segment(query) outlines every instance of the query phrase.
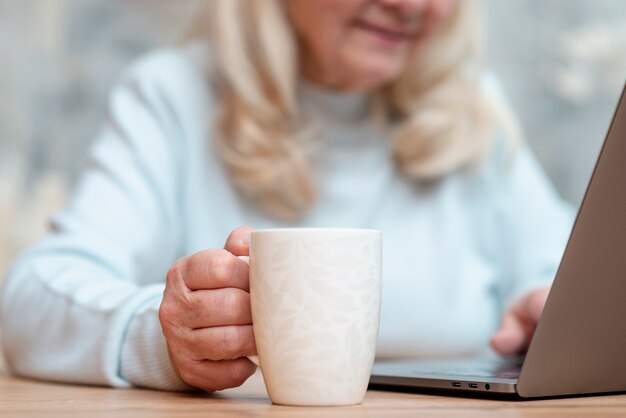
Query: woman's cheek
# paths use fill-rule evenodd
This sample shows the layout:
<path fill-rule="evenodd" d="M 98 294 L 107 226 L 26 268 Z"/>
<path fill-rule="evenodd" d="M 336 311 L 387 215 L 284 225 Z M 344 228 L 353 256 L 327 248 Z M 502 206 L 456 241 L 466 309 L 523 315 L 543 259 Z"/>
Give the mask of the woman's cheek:
<path fill-rule="evenodd" d="M 452 14 L 454 7 L 457 7 L 457 0 L 432 0 L 430 4 L 430 9 L 427 14 L 427 19 L 426 26 L 430 32 L 431 31 L 436 29 L 449 19 Z"/>

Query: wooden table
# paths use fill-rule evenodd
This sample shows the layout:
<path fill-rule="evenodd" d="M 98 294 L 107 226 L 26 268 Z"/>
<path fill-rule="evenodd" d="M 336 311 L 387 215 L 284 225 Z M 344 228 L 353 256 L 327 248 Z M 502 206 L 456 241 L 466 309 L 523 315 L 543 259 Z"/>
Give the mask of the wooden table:
<path fill-rule="evenodd" d="M 443 396 L 375 391 L 369 391 L 362 405 L 346 407 L 333 407 L 297 408 L 272 405 L 268 399 L 260 374 L 253 376 L 244 386 L 214 395 L 186 394 L 133 389 L 126 390 L 45 383 L 14 378 L 0 371 L 0 417 L 113 417 L 117 418 L 134 417 L 235 417 L 242 416 L 265 417 L 417 417 L 585 417 L 626 417 L 626 395 L 534 401 L 512 401 L 458 398 Z"/>

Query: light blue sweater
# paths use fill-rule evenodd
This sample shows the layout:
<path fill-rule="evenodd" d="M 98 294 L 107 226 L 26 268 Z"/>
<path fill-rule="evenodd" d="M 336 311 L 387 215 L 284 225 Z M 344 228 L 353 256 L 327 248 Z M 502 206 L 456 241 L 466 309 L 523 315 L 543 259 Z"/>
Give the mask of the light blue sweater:
<path fill-rule="evenodd" d="M 510 165 L 497 149 L 480 169 L 472 173 L 457 173 L 430 187 L 417 185 L 401 176 L 393 166 L 386 138 L 366 119 L 364 96 L 336 94 L 303 84 L 298 97 L 308 117 L 323 127 L 324 149 L 320 182 L 321 196 L 314 208 L 297 224 L 281 223 L 249 205 L 237 194 L 211 145 L 210 128 L 217 100 L 206 80 L 205 55 L 197 50 L 170 50 L 152 54 L 131 68 L 112 93 L 109 118 L 96 143 L 85 172 L 67 208 L 53 219 L 49 236 L 17 260 L 6 281 L 1 301 L 4 350 L 10 370 L 22 375 L 51 380 L 120 386 L 134 385 L 173 390 L 186 388 L 172 370 L 157 315 L 167 270 L 177 258 L 207 248 L 221 247 L 232 228 L 248 224 L 256 228 L 294 226 L 377 228 L 384 232 L 383 302 L 378 355 L 387 357 L 456 354 L 483 350 L 497 326 L 503 307 L 519 294 L 552 281 L 573 220 L 571 210 L 561 202 L 528 149 L 523 145 Z"/>

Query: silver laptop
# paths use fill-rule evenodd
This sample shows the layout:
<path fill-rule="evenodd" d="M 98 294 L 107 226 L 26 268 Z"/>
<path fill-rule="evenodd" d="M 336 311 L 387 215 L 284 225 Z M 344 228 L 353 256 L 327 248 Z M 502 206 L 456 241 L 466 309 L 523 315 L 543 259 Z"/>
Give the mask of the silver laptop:
<path fill-rule="evenodd" d="M 492 358 L 447 360 L 377 362 L 374 366 L 370 382 L 373 387 L 386 388 L 408 387 L 516 395 L 527 398 L 626 391 L 626 99 L 623 91 L 572 231 L 546 305 L 525 358 L 513 359 Z"/>

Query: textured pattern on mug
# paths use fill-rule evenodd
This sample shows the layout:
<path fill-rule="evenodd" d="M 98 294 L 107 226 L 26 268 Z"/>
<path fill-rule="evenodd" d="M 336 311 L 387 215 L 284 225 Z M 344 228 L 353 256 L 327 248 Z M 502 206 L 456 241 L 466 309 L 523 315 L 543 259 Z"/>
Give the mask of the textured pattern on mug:
<path fill-rule="evenodd" d="M 318 404 L 347 404 L 360 402 L 365 394 L 375 353 L 380 311 L 381 279 L 381 244 L 380 235 L 369 233 L 358 236 L 358 232 L 332 232 L 332 239 L 312 232 L 287 237 L 258 234 L 253 239 L 252 275 L 255 279 L 251 284 L 253 318 L 258 350 L 268 391 L 273 401 L 279 403 Z"/>

